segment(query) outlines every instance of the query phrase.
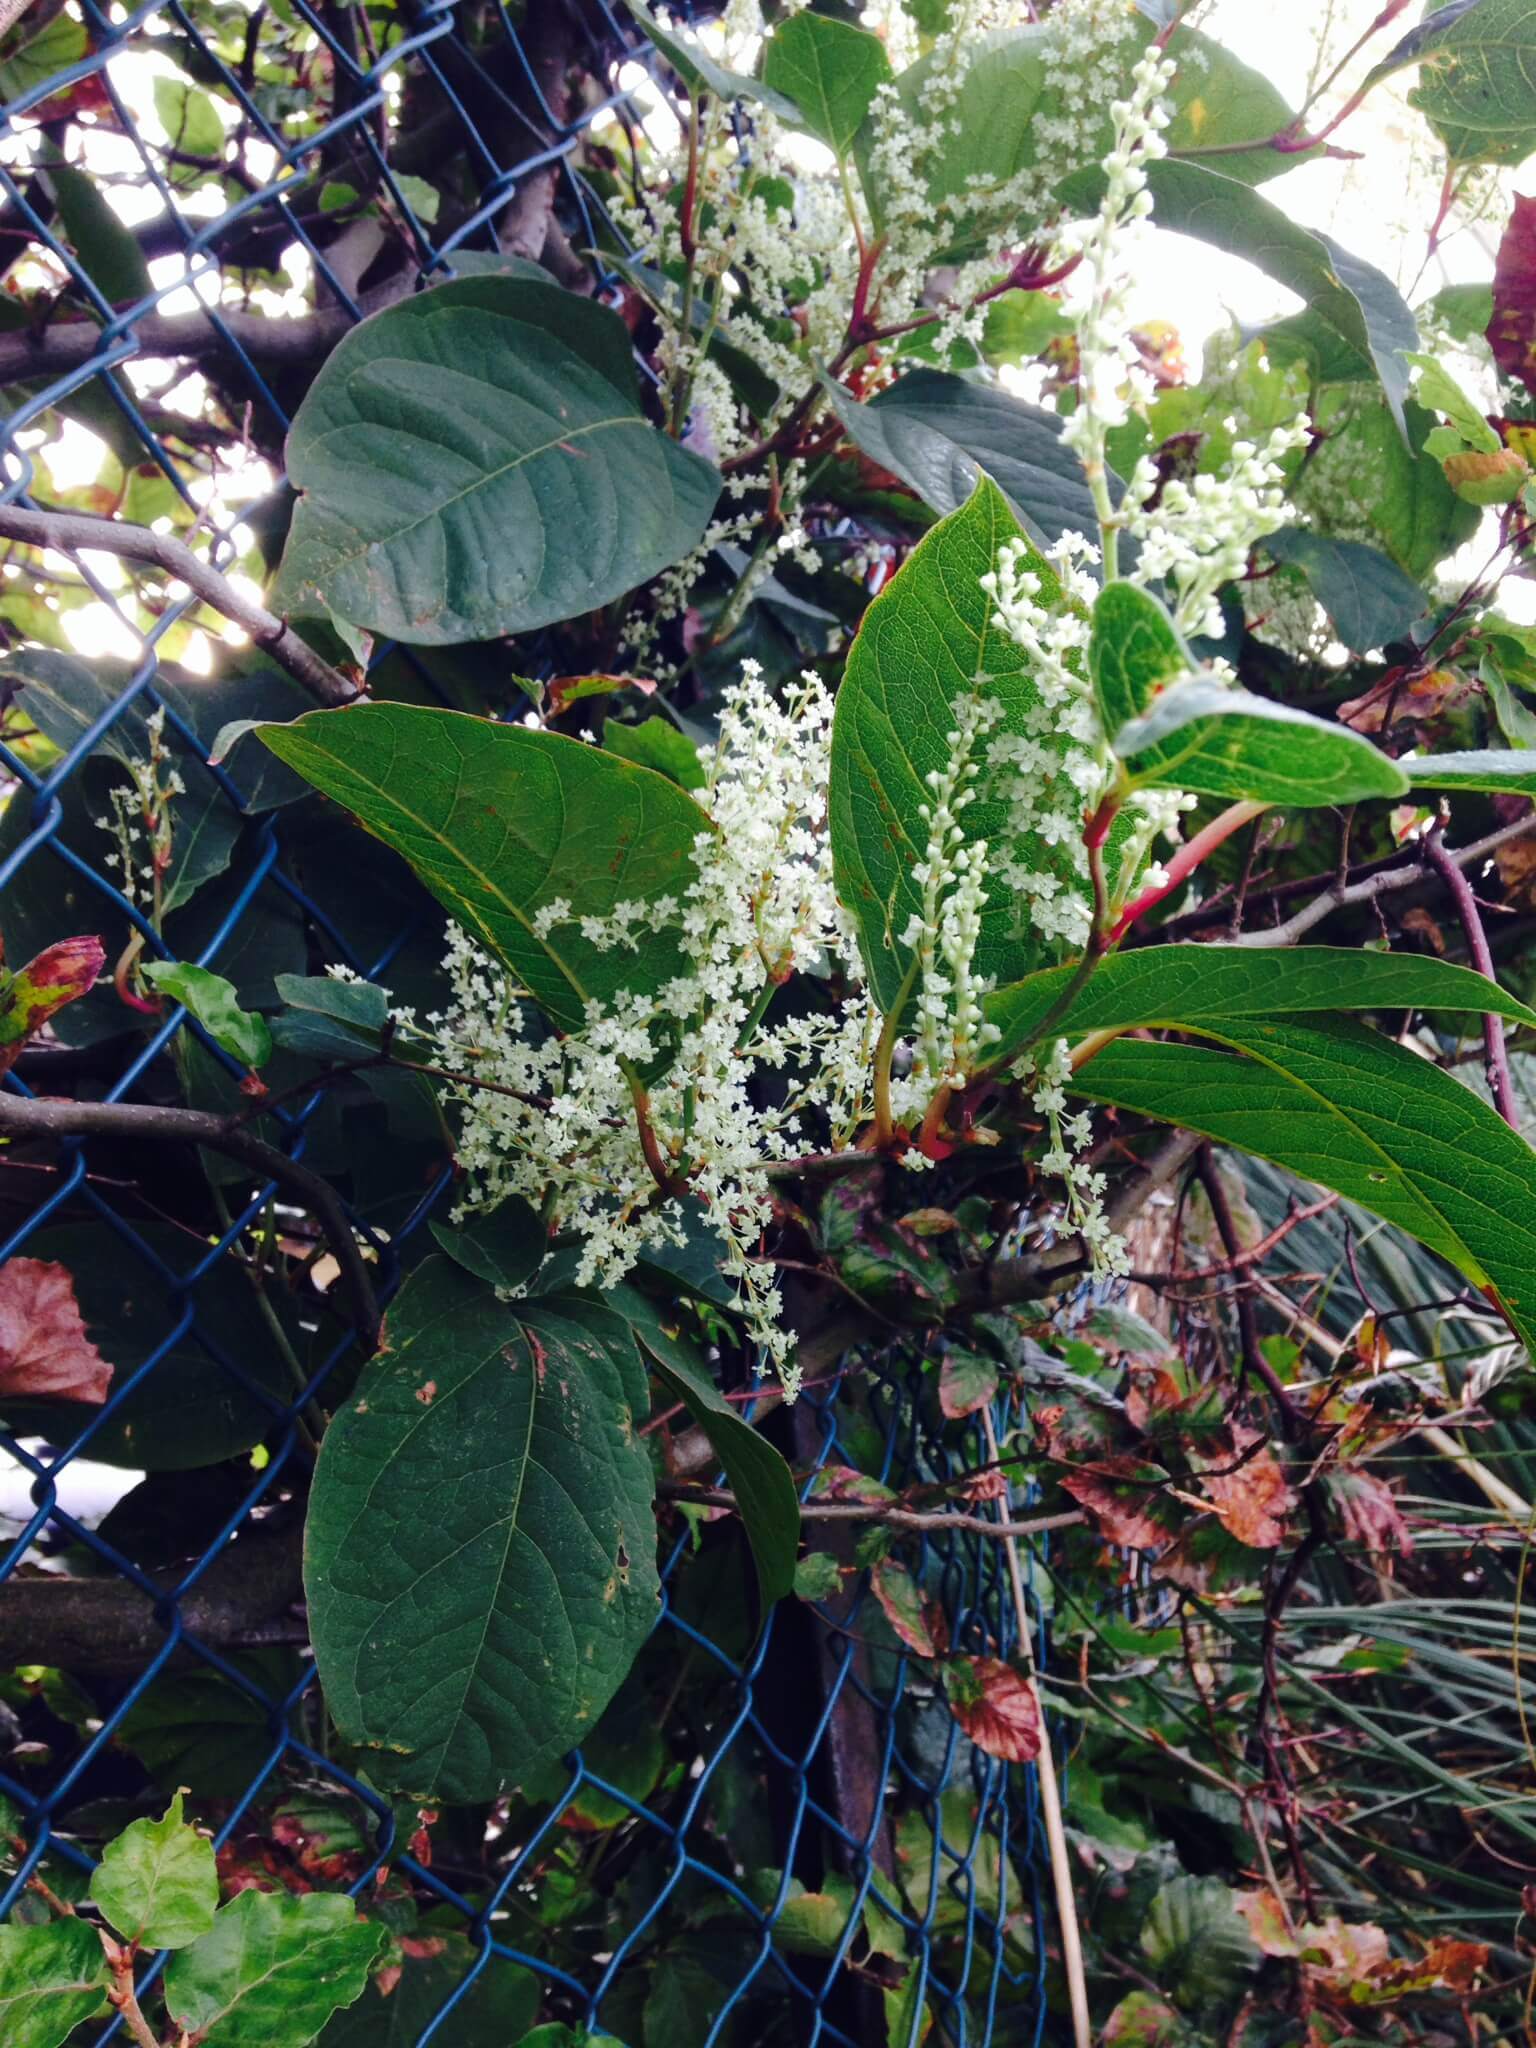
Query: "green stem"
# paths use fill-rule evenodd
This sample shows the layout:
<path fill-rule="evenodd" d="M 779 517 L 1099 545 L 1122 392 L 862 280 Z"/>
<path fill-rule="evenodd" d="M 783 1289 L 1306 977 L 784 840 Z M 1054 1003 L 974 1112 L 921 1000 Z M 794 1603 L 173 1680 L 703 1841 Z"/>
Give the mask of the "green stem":
<path fill-rule="evenodd" d="M 877 1144 L 885 1148 L 893 1142 L 895 1129 L 891 1100 L 891 1071 L 895 1048 L 899 1035 L 899 1022 L 915 989 L 920 971 L 920 962 L 915 953 L 894 1000 L 885 1016 L 875 1052 L 873 1086 Z"/>

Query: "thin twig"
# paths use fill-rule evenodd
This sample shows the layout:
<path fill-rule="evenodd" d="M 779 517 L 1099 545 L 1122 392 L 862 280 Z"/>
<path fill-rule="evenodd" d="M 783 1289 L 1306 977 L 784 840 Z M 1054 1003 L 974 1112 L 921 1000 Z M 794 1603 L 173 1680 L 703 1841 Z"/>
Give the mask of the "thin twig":
<path fill-rule="evenodd" d="M 800 1504 L 801 1521 L 870 1523 L 931 1535 L 961 1532 L 997 1538 L 1030 1538 L 1064 1528 L 1080 1526 L 1086 1520 L 1082 1512 L 1066 1512 L 1018 1521 L 1001 1521 L 968 1513 L 922 1512 L 883 1502 L 827 1502 L 812 1500 Z M 726 1489 L 681 1485 L 673 1481 L 661 1481 L 657 1492 L 681 1503 L 741 1511 L 737 1495 Z"/>
<path fill-rule="evenodd" d="M 1454 905 L 1476 970 L 1497 986 L 1491 951 L 1474 892 L 1457 860 L 1444 845 L 1442 825 L 1436 825 L 1424 838 L 1423 849 L 1426 860 L 1444 882 Z M 1489 1012 L 1481 1017 L 1485 1059 L 1485 1074 L 1494 1104 L 1503 1120 L 1518 1132 L 1521 1128 L 1501 1017 Z"/>
<path fill-rule="evenodd" d="M 12 504 L 0 506 L 0 538 L 65 554 L 89 550 L 155 566 L 186 584 L 201 600 L 240 627 L 323 706 L 339 706 L 355 701 L 363 692 L 325 661 L 283 620 L 239 592 L 224 575 L 179 540 L 130 523 L 75 512 L 29 510 Z"/>
<path fill-rule="evenodd" d="M 370 1276 L 342 1202 L 327 1180 L 241 1127 L 237 1121 L 208 1112 L 172 1106 L 88 1102 L 51 1098 L 32 1099 L 0 1094 L 0 1138 L 62 1140 L 95 1136 L 188 1143 L 223 1153 L 284 1188 L 315 1217 L 338 1264 L 342 1288 L 364 1349 L 371 1354 L 378 1342 L 379 1314 Z"/>

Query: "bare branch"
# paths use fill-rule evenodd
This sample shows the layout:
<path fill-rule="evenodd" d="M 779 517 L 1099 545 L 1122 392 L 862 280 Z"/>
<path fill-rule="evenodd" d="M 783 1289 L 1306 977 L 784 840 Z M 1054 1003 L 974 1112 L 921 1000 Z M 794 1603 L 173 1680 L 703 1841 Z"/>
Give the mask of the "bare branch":
<path fill-rule="evenodd" d="M 1442 828 L 1438 825 L 1426 835 L 1423 844 L 1426 860 L 1444 882 L 1457 912 L 1475 969 L 1497 987 L 1497 978 L 1487 937 L 1475 895 L 1457 858 L 1444 846 Z M 1486 1077 L 1495 1108 L 1512 1129 L 1520 1131 L 1521 1123 L 1515 1100 L 1502 1019 L 1489 1012 L 1482 1017 Z"/>
<path fill-rule="evenodd" d="M 209 1112 L 170 1106 L 27 1098 L 0 1094 L 0 1138 L 61 1140 L 93 1136 L 119 1137 L 136 1142 L 150 1139 L 199 1145 L 231 1157 L 287 1190 L 316 1219 L 338 1264 L 350 1314 L 366 1354 L 377 1348 L 379 1314 L 370 1276 L 342 1202 L 328 1181 L 231 1120 Z"/>
<path fill-rule="evenodd" d="M 281 619 L 241 594 L 219 571 L 176 538 L 136 525 L 74 512 L 28 510 L 14 505 L 0 505 L 0 537 L 34 547 L 67 553 L 92 550 L 156 566 L 182 581 L 209 605 L 243 629 L 324 706 L 339 706 L 352 702 L 364 693 L 323 659 Z"/>
<path fill-rule="evenodd" d="M 935 1511 L 924 1512 L 902 1507 L 899 1503 L 811 1501 L 801 1503 L 800 1516 L 803 1522 L 840 1522 L 883 1525 L 930 1535 L 961 1532 L 993 1537 L 1029 1537 L 1082 1524 L 1086 1518 L 1081 1512 L 1069 1511 L 1017 1521 L 998 1520 L 962 1512 Z M 737 1495 L 725 1489 L 681 1485 L 674 1481 L 662 1481 L 657 1488 L 660 1496 L 688 1504 L 741 1510 Z"/>

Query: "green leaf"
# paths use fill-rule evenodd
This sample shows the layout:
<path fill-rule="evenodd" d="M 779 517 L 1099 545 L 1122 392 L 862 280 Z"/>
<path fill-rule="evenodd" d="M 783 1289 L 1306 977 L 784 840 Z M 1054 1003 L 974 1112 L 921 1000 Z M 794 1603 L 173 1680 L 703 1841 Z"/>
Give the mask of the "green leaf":
<path fill-rule="evenodd" d="M 207 94 L 180 77 L 156 76 L 152 88 L 155 111 L 173 149 L 189 155 L 215 159 L 223 154 L 225 130 L 214 103 Z"/>
<path fill-rule="evenodd" d="M 1196 671 L 1199 665 L 1183 642 L 1165 608 L 1150 593 L 1122 580 L 1106 585 L 1094 604 L 1088 659 L 1098 710 L 1105 732 L 1113 734 L 1145 714 L 1163 689 Z"/>
<path fill-rule="evenodd" d="M 1536 149 L 1536 8 L 1526 0 L 1456 0 L 1429 13 L 1366 78 L 1367 87 L 1409 65 L 1420 65 L 1419 81 L 1408 93 L 1409 102 L 1423 113 L 1444 144 L 1453 165 L 1482 162 L 1516 165 Z"/>
<path fill-rule="evenodd" d="M 625 759 L 655 770 L 688 791 L 696 791 L 706 786 L 706 771 L 697 746 L 665 718 L 654 715 L 634 725 L 610 719 L 604 724 L 603 739 L 605 748 Z"/>
<path fill-rule="evenodd" d="M 110 1974 L 98 1934 L 88 1923 L 77 1918 L 0 1928 L 0 2031 L 7 2048 L 57 2048 L 78 2024 L 104 2013 Z"/>
<path fill-rule="evenodd" d="M 504 1296 L 520 1294 L 541 1266 L 548 1247 L 548 1234 L 537 1212 L 521 1196 L 511 1195 L 489 1212 L 471 1214 L 461 1225 L 448 1225 L 434 1220 L 429 1227 L 440 1247 L 465 1270 L 491 1285 Z"/>
<path fill-rule="evenodd" d="M 352 2007 L 333 2016 L 316 2048 L 418 2048 L 430 2025 L 441 2016 L 449 1997 L 476 1964 L 477 1949 L 461 1936 L 434 1929 L 429 1939 L 443 1944 L 441 1954 L 402 1958 L 400 1979 L 386 1994 L 375 1980 Z M 503 2048 L 522 2039 L 539 2006 L 539 1984 L 532 1974 L 495 1952 L 465 1993 L 452 2007 L 451 2048 Z"/>
<path fill-rule="evenodd" d="M 812 1602 L 834 1597 L 841 1587 L 841 1569 L 837 1558 L 826 1552 L 812 1552 L 797 1561 L 794 1576 L 793 1589 L 796 1597 L 804 1601 Z"/>
<path fill-rule="evenodd" d="M 40 176 L 52 193 L 63 236 L 88 279 L 109 305 L 120 306 L 146 299 L 154 290 L 147 263 L 134 235 L 108 201 L 103 184 L 87 173 L 55 160 L 58 151 L 47 144 Z"/>
<path fill-rule="evenodd" d="M 358 1919 L 352 1899 L 318 1892 L 300 1896 L 249 1889 L 220 1910 L 210 1931 L 172 1957 L 165 1972 L 166 2005 L 175 2023 L 212 2048 L 307 2048 L 333 2013 L 361 1996 L 383 1932 L 377 1923 Z"/>
<path fill-rule="evenodd" d="M 1210 678 L 1196 678 L 1166 691 L 1148 713 L 1121 728 L 1111 741 L 1136 787 L 1173 787 L 1204 795 L 1307 807 L 1331 806 L 1405 794 L 1409 785 L 1401 769 L 1369 741 L 1341 727 Z"/>
<path fill-rule="evenodd" d="M 1117 1038 L 1074 1075 L 1073 1092 L 1165 1120 L 1252 1152 L 1339 1193 L 1418 1238 L 1487 1292 L 1528 1347 L 1536 1332 L 1536 1153 L 1469 1087 L 1432 1063 L 1350 1019 L 1308 1021 L 1214 1020 L 1193 1027 L 1228 1050 Z"/>
<path fill-rule="evenodd" d="M 1486 750 L 1447 753 L 1407 758 L 1401 764 L 1414 788 L 1454 791 L 1475 791 L 1536 796 L 1536 751 Z"/>
<path fill-rule="evenodd" d="M 1427 408 L 1445 415 L 1463 443 L 1471 449 L 1497 454 L 1504 446 L 1480 409 L 1436 358 L 1422 353 L 1410 353 L 1406 359 L 1420 371 L 1417 387 L 1418 401 Z"/>
<path fill-rule="evenodd" d="M 1167 1882 L 1152 1899 L 1140 1936 L 1141 1949 L 1159 1982 L 1184 2008 L 1199 2009 L 1229 1997 L 1261 1959 L 1246 1925 L 1233 1906 L 1230 1888 L 1216 1879 L 1180 1875 Z"/>
<path fill-rule="evenodd" d="M 438 189 L 423 179 L 403 172 L 394 172 L 394 180 L 407 206 L 420 222 L 430 225 L 436 221 L 441 206 L 441 196 Z"/>
<path fill-rule="evenodd" d="M 702 1357 L 682 1332 L 669 1326 L 651 1302 L 632 1288 L 621 1288 L 612 1297 L 613 1305 L 624 1315 L 672 1399 L 681 1401 L 707 1438 L 726 1473 L 753 1554 L 764 1613 L 793 1590 L 800 1533 L 799 1498 L 792 1473 L 782 1456 L 719 1392 Z"/>
<path fill-rule="evenodd" d="M 443 644 L 519 632 L 593 610 L 688 555 L 701 539 L 720 485 L 715 469 L 652 426 L 639 409 L 629 333 L 616 313 L 534 277 L 486 275 L 460 279 L 385 309 L 353 328 L 328 357 L 298 410 L 286 444 L 289 479 L 302 492 L 270 602 L 283 615 L 322 616 L 327 613 L 410 644 Z"/>
<path fill-rule="evenodd" d="M 832 379 L 822 379 L 831 405 L 855 444 L 879 465 L 895 474 L 940 515 L 952 514 L 972 496 L 983 471 L 997 484 L 1017 520 L 1037 546 L 1051 545 L 1067 530 L 1095 532 L 1098 518 L 1079 459 L 1063 440 L 1058 416 L 996 387 L 979 385 L 939 370 L 913 369 L 868 403 L 860 403 Z"/>
<path fill-rule="evenodd" d="M 799 110 L 799 124 L 829 146 L 839 157 L 845 157 L 866 117 L 877 88 L 893 77 L 883 43 L 876 35 L 839 19 L 805 10 L 781 20 L 766 44 L 763 60 L 763 82 L 789 98 Z"/>
<path fill-rule="evenodd" d="M 430 708 L 383 703 L 306 715 L 290 725 L 260 728 L 266 745 L 410 862 L 422 882 L 466 929 L 509 966 L 550 1018 L 565 1031 L 582 1025 L 589 1000 L 607 1000 L 622 990 L 652 989 L 684 970 L 675 910 L 642 932 L 639 946 L 600 949 L 582 937 L 574 919 L 607 915 L 618 902 L 679 902 L 693 875 L 692 842 L 710 826 L 693 799 L 665 778 L 577 740 Z M 541 932 L 535 921 L 540 908 L 568 902 L 571 919 Z"/>
<path fill-rule="evenodd" d="M 180 1949 L 198 1939 L 212 1927 L 218 1903 L 218 1880 L 212 1842 L 182 1820 L 182 1793 L 178 1790 L 161 1820 L 139 1819 L 105 1847 L 90 1886 L 90 1898 L 121 1937 L 150 1949 Z"/>
<path fill-rule="evenodd" d="M 278 974 L 274 985 L 285 1007 L 270 1025 L 274 1041 L 285 1049 L 328 1062 L 344 1062 L 377 1052 L 390 1013 L 386 991 L 372 983 L 341 980 L 333 977 Z"/>
<path fill-rule="evenodd" d="M 1269 535 L 1259 546 L 1275 561 L 1298 568 L 1332 623 L 1339 640 L 1355 653 L 1366 653 L 1403 637 L 1428 606 L 1424 589 L 1383 553 L 1365 543 L 1337 539 L 1299 527 L 1289 527 Z"/>
<path fill-rule="evenodd" d="M 1295 223 L 1284 210 L 1238 180 L 1196 162 L 1167 159 L 1148 167 L 1156 224 L 1248 260 L 1294 292 L 1350 346 L 1373 363 L 1399 430 L 1405 433 L 1403 403 L 1409 382 L 1405 353 L 1417 349 L 1418 331 L 1409 308 L 1385 274 L 1340 248 L 1328 236 Z M 1104 175 L 1095 170 L 1076 173 L 1059 189 L 1072 210 L 1085 214 L 1096 211 Z"/>
<path fill-rule="evenodd" d="M 627 7 L 653 44 L 664 54 L 692 96 L 708 93 L 727 103 L 739 99 L 754 100 L 794 127 L 804 125 L 799 108 L 784 93 L 759 80 L 722 66 L 692 37 L 679 30 L 664 28 L 639 0 L 626 0 Z"/>
<path fill-rule="evenodd" d="M 1269 949 L 1214 944 L 1149 946 L 1104 959 L 1054 1029 L 1071 1038 L 1098 1031 L 1156 1027 L 1200 1030 L 1209 1022 L 1323 1012 L 1421 1010 L 1494 1014 L 1536 1027 L 1536 1011 L 1473 970 L 1434 957 L 1321 946 Z M 1073 978 L 1074 966 L 1041 971 L 984 999 L 987 1017 L 1002 1033 L 989 1057 L 1001 1062 L 1030 1042 Z"/>
<path fill-rule="evenodd" d="M 646 1403 L 646 1383 L 626 1324 L 591 1302 L 558 1299 L 507 1306 L 448 1260 L 432 1258 L 414 1272 L 388 1314 L 385 1353 L 364 1371 L 356 1397 L 332 1422 L 318 1460 L 305 1546 L 313 1643 L 329 1706 L 343 1734 L 369 1751 L 372 1774 L 404 1791 L 463 1804 L 491 1798 L 581 1741 L 625 1675 L 657 1612 L 651 1466 L 635 1428 Z"/>
<path fill-rule="evenodd" d="M 908 122 L 922 126 L 932 120 L 925 107 L 937 67 L 947 66 L 944 147 L 931 153 L 927 173 L 928 198 L 954 220 L 955 240 L 945 256 L 973 253 L 985 224 L 991 191 L 1006 185 L 1038 159 L 1036 125 L 1046 73 L 1037 34 L 1026 28 L 1002 28 L 969 38 L 963 71 L 954 76 L 954 57 L 936 51 L 919 58 L 895 79 L 896 90 Z M 884 225 L 883 195 L 872 165 L 869 128 L 860 137 L 860 174 L 877 227 Z"/>
<path fill-rule="evenodd" d="M 241 1009 L 233 985 L 221 976 L 190 962 L 153 961 L 142 964 L 144 978 L 184 1007 L 231 1056 L 256 1069 L 272 1056 L 272 1037 L 264 1017 Z"/>
<path fill-rule="evenodd" d="M 949 763 L 948 735 L 962 700 L 983 689 L 1004 707 L 1000 733 L 1029 732 L 1040 700 L 1022 651 L 992 623 L 992 601 L 981 586 L 1004 541 L 1020 538 L 1018 528 L 997 486 L 984 476 L 966 504 L 930 531 L 864 615 L 837 697 L 832 738 L 829 813 L 837 893 L 855 921 L 872 992 L 888 1012 L 902 1003 L 914 956 L 902 936 L 922 899 L 910 871 L 926 854 L 928 828 L 919 811 L 930 793 L 924 777 Z M 1005 983 L 1038 964 L 1042 945 L 1010 894 L 998 889 L 983 908 L 976 971 Z M 1007 822 L 1003 803 L 980 797 L 964 814 L 972 837 L 1000 843 Z M 1023 852 L 1031 867 L 1069 880 L 1073 871 L 1064 852 L 1031 841 Z M 1043 603 L 1053 602 L 1060 586 L 1043 558 L 1027 564 L 1041 579 Z"/>

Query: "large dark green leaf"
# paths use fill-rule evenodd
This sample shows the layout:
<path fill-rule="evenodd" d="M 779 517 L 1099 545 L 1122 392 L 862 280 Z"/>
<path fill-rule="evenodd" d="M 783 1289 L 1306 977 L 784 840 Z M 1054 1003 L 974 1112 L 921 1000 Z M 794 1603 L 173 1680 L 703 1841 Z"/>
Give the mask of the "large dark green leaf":
<path fill-rule="evenodd" d="M 540 935 L 534 921 L 539 908 L 563 898 L 575 917 L 607 915 L 619 901 L 680 900 L 693 875 L 692 842 L 710 826 L 694 800 L 665 777 L 574 739 L 428 708 L 378 703 L 340 712 L 313 712 L 290 725 L 261 727 L 261 737 L 276 754 L 354 814 L 367 830 L 401 853 L 456 920 L 510 966 L 555 1023 L 568 1031 L 583 1024 L 587 1003 L 625 989 L 654 988 L 682 969 L 675 912 L 646 931 L 638 948 L 594 946 L 569 922 Z"/>
<path fill-rule="evenodd" d="M 1152 1027 L 1202 1029 L 1207 1022 L 1333 1011 L 1437 1010 L 1495 1014 L 1536 1027 L 1536 1011 L 1473 970 L 1431 957 L 1319 946 L 1274 950 L 1226 945 L 1152 946 L 1110 956 L 1102 962 L 1052 1030 L 1073 1037 L 1097 1031 Z M 986 1013 L 1003 1035 L 990 1056 L 1000 1061 L 1028 1042 L 1067 988 L 1076 969 L 1070 966 L 1043 971 L 986 998 Z"/>
<path fill-rule="evenodd" d="M 441 644 L 521 631 L 595 609 L 684 557 L 701 539 L 720 484 L 714 468 L 654 428 L 639 409 L 629 333 L 618 316 L 590 300 L 528 277 L 464 278 L 386 309 L 351 330 L 328 358 L 300 407 L 287 443 L 288 476 L 302 493 L 271 601 L 285 615 L 326 613 L 408 643 Z"/>
<path fill-rule="evenodd" d="M 946 767 L 956 711 L 963 699 L 982 689 L 1005 708 L 1000 732 L 1024 732 L 1039 699 L 1022 651 L 992 623 L 992 601 L 980 586 L 1005 541 L 1020 538 L 1017 526 L 998 487 L 984 476 L 967 503 L 932 530 L 869 608 L 849 655 L 834 717 L 829 815 L 838 894 L 856 921 L 871 987 L 883 1009 L 896 1007 L 914 956 L 901 937 L 922 899 L 910 870 L 927 852 L 926 775 Z M 1040 946 L 1010 893 L 996 890 L 983 911 L 976 970 L 1006 983 L 1037 965 Z M 1005 828 L 1005 807 L 984 797 L 964 813 L 973 838 L 996 840 Z M 1031 867 L 1069 878 L 1073 872 L 1063 851 L 1032 843 L 1027 852 Z M 1048 597 L 1057 586 L 1046 563 L 1032 562 Z"/>
<path fill-rule="evenodd" d="M 1408 758 L 1401 763 L 1414 788 L 1454 791 L 1475 791 L 1536 796 L 1536 751 L 1510 750 L 1483 750 L 1448 753 Z"/>
<path fill-rule="evenodd" d="M 877 88 L 892 76 L 884 45 L 876 35 L 837 18 L 804 10 L 781 19 L 765 47 L 762 76 L 767 86 L 787 96 L 799 110 L 799 123 L 841 157 L 846 155 L 867 115 Z"/>
<path fill-rule="evenodd" d="M 1300 1022 L 1225 1019 L 1202 1022 L 1197 1030 L 1228 1050 L 1116 1038 L 1078 1071 L 1072 1086 L 1079 1094 L 1178 1124 L 1274 1161 L 1302 1178 L 1329 1187 L 1417 1237 L 1490 1295 L 1528 1346 L 1536 1337 L 1536 1154 L 1482 1099 L 1455 1077 L 1382 1035 L 1345 1018 Z"/>
<path fill-rule="evenodd" d="M 11 1925 L 0 1929 L 0 2031 L 7 2048 L 57 2048 L 78 2024 L 106 2011 L 105 1993 L 111 1978 L 98 1934 L 88 1923 L 78 1918 L 31 1925 Z"/>
<path fill-rule="evenodd" d="M 1283 209 L 1237 179 L 1199 163 L 1168 159 L 1149 166 L 1157 224 L 1248 260 L 1301 297 L 1350 346 L 1373 363 L 1400 430 L 1405 431 L 1403 409 L 1409 374 L 1402 355 L 1419 347 L 1417 329 L 1411 312 L 1388 277 L 1318 232 L 1298 225 Z M 1093 212 L 1103 188 L 1102 172 L 1075 173 L 1062 187 L 1062 196 L 1075 211 Z"/>
<path fill-rule="evenodd" d="M 1113 734 L 1114 746 L 1136 786 L 1178 788 L 1204 795 L 1305 807 L 1331 806 L 1405 794 L 1410 784 L 1400 768 L 1370 742 L 1346 729 L 1213 679 L 1195 678 L 1166 691 L 1147 713 Z"/>
<path fill-rule="evenodd" d="M 506 1304 L 448 1260 L 433 1257 L 415 1271 L 387 1317 L 387 1351 L 364 1372 L 356 1397 L 333 1421 L 319 1457 L 306 1537 L 306 1573 L 314 1646 L 329 1706 L 341 1730 L 370 1753 L 373 1774 L 409 1793 L 465 1803 L 490 1799 L 581 1741 L 626 1673 L 657 1612 L 651 1466 L 636 1430 L 647 1387 L 627 1324 L 586 1300 Z"/>
<path fill-rule="evenodd" d="M 1369 652 L 1403 636 L 1425 610 L 1428 601 L 1423 588 L 1381 551 L 1362 542 L 1340 540 L 1298 527 L 1288 527 L 1268 536 L 1261 545 L 1272 560 L 1298 568 L 1332 623 L 1340 642 L 1356 653 Z"/>
<path fill-rule="evenodd" d="M 1428 13 L 1370 75 L 1369 84 L 1413 64 L 1420 67 L 1420 77 L 1407 96 L 1437 131 L 1453 163 L 1489 162 L 1516 165 L 1536 150 L 1536 4 L 1529 0 L 1456 0 Z"/>
<path fill-rule="evenodd" d="M 175 2023 L 211 2048 L 307 2048 L 334 2012 L 360 1997 L 384 1930 L 376 1922 L 359 1920 L 352 1899 L 318 1892 L 301 1896 L 248 1889 L 220 1910 L 209 1932 L 173 1956 L 165 1973 L 166 2005 Z"/>
<path fill-rule="evenodd" d="M 108 303 L 118 307 L 149 297 L 154 289 L 147 263 L 134 235 L 109 202 L 104 185 L 96 176 L 54 160 L 40 174 L 51 190 L 64 236 L 86 275 Z M 56 158 L 57 150 L 47 144 L 45 155 Z"/>
<path fill-rule="evenodd" d="M 868 403 L 861 403 L 830 379 L 825 380 L 829 400 L 853 441 L 874 461 L 897 476 L 940 515 L 952 513 L 970 498 L 983 471 L 997 484 L 1023 529 L 1041 546 L 1052 544 L 1064 531 L 1095 532 L 1097 516 L 1080 461 L 1063 440 L 1058 416 L 996 387 L 975 384 L 943 371 L 915 368 Z"/>
<path fill-rule="evenodd" d="M 723 1398 L 695 1346 L 665 1319 L 653 1303 L 633 1289 L 624 1287 L 614 1295 L 614 1306 L 625 1316 L 673 1399 L 682 1401 L 714 1449 L 738 1502 L 742 1523 L 754 1556 L 764 1610 L 792 1592 L 800 1528 L 799 1499 L 793 1476 L 780 1453 Z"/>

